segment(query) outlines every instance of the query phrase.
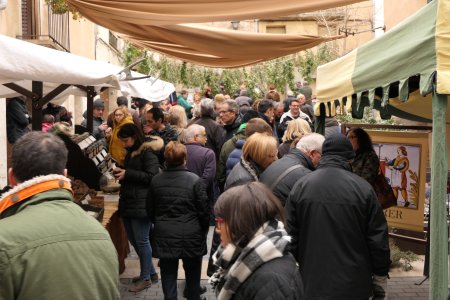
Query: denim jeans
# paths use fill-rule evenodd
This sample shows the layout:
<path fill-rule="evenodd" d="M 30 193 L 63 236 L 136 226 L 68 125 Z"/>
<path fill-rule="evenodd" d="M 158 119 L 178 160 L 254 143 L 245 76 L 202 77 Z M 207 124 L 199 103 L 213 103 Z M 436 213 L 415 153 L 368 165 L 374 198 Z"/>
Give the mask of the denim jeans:
<path fill-rule="evenodd" d="M 200 300 L 200 283 L 201 273 L 202 257 L 201 257 L 187 258 L 182 258 L 183 264 L 183 268 L 185 272 L 186 278 L 186 282 L 187 300 Z M 177 300 L 177 281 L 179 258 L 175 259 L 160 259 L 160 266 L 162 286 L 165 300 Z"/>
<path fill-rule="evenodd" d="M 134 248 L 139 258 L 140 262 L 140 269 L 141 267 L 140 275 L 141 279 L 148 280 L 151 276 L 156 274 L 156 271 L 153 265 L 152 258 L 152 251 L 151 246 L 149 240 L 149 234 L 151 223 L 148 218 L 134 218 L 124 217 L 123 220 L 124 226 L 128 236 L 128 239 Z"/>

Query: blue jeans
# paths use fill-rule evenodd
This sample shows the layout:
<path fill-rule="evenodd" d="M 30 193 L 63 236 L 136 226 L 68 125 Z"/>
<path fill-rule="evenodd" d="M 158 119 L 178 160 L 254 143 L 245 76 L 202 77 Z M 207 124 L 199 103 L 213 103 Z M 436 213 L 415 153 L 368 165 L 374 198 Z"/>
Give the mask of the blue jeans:
<path fill-rule="evenodd" d="M 186 280 L 187 300 L 200 300 L 200 284 L 202 260 L 201 256 L 197 257 L 191 258 L 182 258 L 184 271 L 185 271 Z M 165 300 L 177 300 L 177 280 L 179 259 L 178 258 L 174 259 L 160 259 L 160 266 L 162 286 Z"/>
<path fill-rule="evenodd" d="M 151 276 L 155 275 L 156 271 L 153 265 L 152 258 L 152 251 L 151 246 L 149 240 L 149 234 L 151 223 L 148 218 L 134 218 L 124 217 L 123 220 L 124 226 L 128 236 L 128 239 L 134 248 L 139 258 L 140 262 L 140 269 L 141 267 L 140 275 L 141 279 L 149 280 Z"/>

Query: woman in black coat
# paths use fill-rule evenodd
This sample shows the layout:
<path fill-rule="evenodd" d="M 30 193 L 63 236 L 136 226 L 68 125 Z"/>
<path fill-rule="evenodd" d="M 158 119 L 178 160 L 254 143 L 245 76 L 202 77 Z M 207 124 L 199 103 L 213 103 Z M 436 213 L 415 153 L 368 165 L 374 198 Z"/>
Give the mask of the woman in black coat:
<path fill-rule="evenodd" d="M 121 185 L 119 203 L 119 213 L 122 218 L 130 242 L 136 250 L 140 260 L 141 271 L 139 277 L 133 278 L 132 283 L 128 289 L 133 292 L 138 292 L 149 287 L 152 283 L 158 282 L 158 276 L 152 262 L 152 250 L 149 240 L 149 233 L 151 226 L 150 220 L 145 207 L 151 181 L 154 175 L 158 174 L 159 168 L 159 163 L 158 158 L 154 151 L 160 151 L 163 146 L 163 140 L 158 137 L 152 137 L 149 142 L 145 142 L 142 134 L 138 127 L 132 123 L 122 126 L 117 135 L 122 142 L 127 152 L 124 164 L 124 168 L 115 168 L 113 171 L 114 175 L 119 181 Z"/>
<path fill-rule="evenodd" d="M 154 256 L 160 259 L 161 278 L 165 300 L 177 300 L 177 284 L 178 262 L 182 259 L 186 277 L 186 284 L 187 298 L 191 300 L 198 300 L 200 296 L 200 283 L 202 256 L 207 253 L 206 238 L 209 226 L 209 209 L 208 200 L 205 189 L 200 178 L 186 169 L 186 161 L 187 151 L 185 146 L 178 142 L 171 141 L 166 146 L 164 156 L 167 168 L 153 178 L 147 205 L 147 210 L 155 225 L 153 235 Z"/>
<path fill-rule="evenodd" d="M 217 201 L 214 207 L 216 218 L 216 230 L 221 236 L 221 245 L 213 257 L 214 262 L 219 268 L 210 279 L 210 283 L 215 287 L 218 299 L 241 299 L 245 300 L 272 299 L 285 299 L 296 300 L 303 299 L 303 286 L 299 269 L 294 258 L 288 251 L 290 238 L 284 228 L 284 211 L 278 199 L 261 183 L 253 182 L 231 188 L 224 192 Z"/>

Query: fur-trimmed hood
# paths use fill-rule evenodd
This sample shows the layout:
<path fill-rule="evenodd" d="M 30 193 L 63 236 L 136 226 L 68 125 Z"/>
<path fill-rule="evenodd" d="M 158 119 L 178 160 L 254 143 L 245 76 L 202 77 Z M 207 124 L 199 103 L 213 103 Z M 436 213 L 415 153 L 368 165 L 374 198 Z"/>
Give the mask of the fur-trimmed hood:
<path fill-rule="evenodd" d="M 17 193 L 25 189 L 42 182 L 53 180 L 61 180 L 69 183 L 70 185 L 70 179 L 62 175 L 55 174 L 52 174 L 48 175 L 38 176 L 31 179 L 23 182 L 15 186 L 11 189 L 1 195 L 0 201 L 9 196 Z"/>
<path fill-rule="evenodd" d="M 143 152 L 148 149 L 157 152 L 161 151 L 164 147 L 164 143 L 163 139 L 157 136 L 150 135 L 152 136 L 146 136 L 146 142 L 145 142 L 136 150 L 131 153 L 131 157 L 134 157 L 141 154 Z"/>

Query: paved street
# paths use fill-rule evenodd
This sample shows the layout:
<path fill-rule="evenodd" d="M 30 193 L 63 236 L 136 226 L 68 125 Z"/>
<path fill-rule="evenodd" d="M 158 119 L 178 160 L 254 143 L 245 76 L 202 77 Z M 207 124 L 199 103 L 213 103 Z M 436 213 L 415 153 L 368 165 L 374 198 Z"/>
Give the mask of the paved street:
<path fill-rule="evenodd" d="M 397 270 L 391 273 L 391 278 L 388 282 L 388 299 L 397 300 L 424 300 L 428 299 L 429 285 L 428 279 L 421 285 L 415 285 L 422 280 L 421 276 L 422 272 L 423 262 L 418 262 L 414 264 L 414 271 L 404 272 Z M 132 250 L 126 262 L 127 266 L 126 270 L 121 276 L 121 280 L 120 288 L 122 300 L 142 299 L 163 300 L 164 296 L 162 291 L 162 287 L 160 282 L 145 290 L 139 293 L 131 293 L 127 291 L 127 286 L 130 282 L 132 277 L 138 275 L 139 271 L 139 262 L 136 253 Z M 204 257 L 202 269 L 202 284 L 206 286 L 208 290 L 205 295 L 208 300 L 216 299 L 215 294 L 212 290 L 207 281 L 206 270 L 209 254 Z M 183 299 L 182 294 L 185 285 L 184 274 L 182 267 L 182 263 L 180 262 L 178 281 L 178 299 Z M 213 226 L 211 228 L 208 237 L 208 248 L 211 242 Z M 157 265 L 157 260 L 154 260 L 155 268 Z M 157 270 L 159 274 L 159 268 Z"/>

